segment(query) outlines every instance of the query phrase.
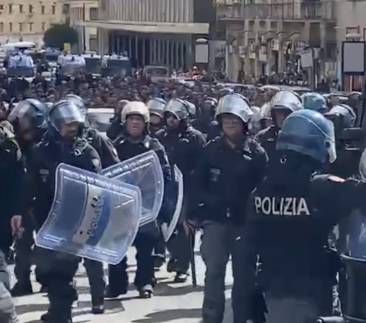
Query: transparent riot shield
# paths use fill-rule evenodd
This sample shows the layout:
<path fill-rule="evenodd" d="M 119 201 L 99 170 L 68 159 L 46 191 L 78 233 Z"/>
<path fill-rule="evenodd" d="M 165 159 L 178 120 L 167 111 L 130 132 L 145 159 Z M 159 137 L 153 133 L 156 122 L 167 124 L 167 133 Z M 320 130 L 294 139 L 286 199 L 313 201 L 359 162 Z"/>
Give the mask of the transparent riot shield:
<path fill-rule="evenodd" d="M 141 213 L 141 194 L 139 188 L 87 171 L 60 163 L 56 172 L 56 186 L 54 200 L 48 217 L 38 233 L 36 239 L 37 246 L 111 264 L 117 264 L 123 259 L 134 240 L 138 230 Z"/>
<path fill-rule="evenodd" d="M 169 196 L 170 200 L 168 204 L 174 206 L 168 208 L 172 211 L 172 215 L 169 223 L 163 223 L 161 226 L 162 235 L 166 243 L 169 240 L 176 228 L 182 210 L 183 198 L 184 191 L 183 190 L 183 176 L 179 168 L 175 164 L 174 169 L 174 175 L 175 179 L 174 184 L 174 196 Z"/>
<path fill-rule="evenodd" d="M 110 178 L 139 187 L 141 191 L 142 205 L 142 213 L 140 221 L 140 227 L 157 219 L 162 204 L 164 193 L 164 179 L 159 159 L 154 151 L 149 151 L 139 155 L 110 167 L 102 171 L 103 175 Z"/>

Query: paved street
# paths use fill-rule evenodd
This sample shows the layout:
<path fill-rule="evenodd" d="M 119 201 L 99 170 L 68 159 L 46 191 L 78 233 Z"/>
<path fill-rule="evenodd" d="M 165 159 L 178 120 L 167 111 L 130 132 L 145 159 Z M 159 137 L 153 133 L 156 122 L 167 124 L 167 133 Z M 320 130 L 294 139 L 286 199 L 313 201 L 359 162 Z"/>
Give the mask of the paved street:
<path fill-rule="evenodd" d="M 177 284 L 171 283 L 174 277 L 173 274 L 167 273 L 165 266 L 156 274 L 159 282 L 155 292 L 155 296 L 151 299 L 137 299 L 138 295 L 131 284 L 130 291 L 118 300 L 106 301 L 107 314 L 95 316 L 89 314 L 90 306 L 90 299 L 88 283 L 85 272 L 84 267 L 80 264 L 80 270 L 76 278 L 79 292 L 79 300 L 74 309 L 74 322 L 111 323 L 133 322 L 136 323 L 196 323 L 201 322 L 201 307 L 203 294 L 204 266 L 197 251 L 196 254 L 198 287 L 194 289 L 191 284 L 191 280 L 185 284 Z M 47 310 L 47 298 L 45 294 L 38 294 L 30 296 L 18 298 L 16 300 L 17 309 L 21 323 L 34 323 L 39 322 L 39 316 Z M 134 253 L 132 249 L 129 255 L 131 266 L 129 267 L 130 281 L 133 281 L 134 273 L 136 269 L 134 262 Z M 230 288 L 232 283 L 231 270 L 228 266 L 227 285 L 227 298 L 230 298 Z M 227 313 L 225 323 L 231 322 L 230 300 L 227 303 Z M 34 282 L 34 290 L 39 291 L 39 285 Z"/>

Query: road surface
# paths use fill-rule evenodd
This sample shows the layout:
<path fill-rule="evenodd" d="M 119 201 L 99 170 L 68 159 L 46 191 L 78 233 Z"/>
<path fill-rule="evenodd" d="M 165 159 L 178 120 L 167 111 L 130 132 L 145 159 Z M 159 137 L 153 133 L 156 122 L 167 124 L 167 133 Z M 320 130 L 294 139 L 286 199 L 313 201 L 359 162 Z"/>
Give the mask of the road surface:
<path fill-rule="evenodd" d="M 131 284 L 128 294 L 121 296 L 118 300 L 106 301 L 106 313 L 102 315 L 94 315 L 90 314 L 90 296 L 88 283 L 84 268 L 81 264 L 76 278 L 79 294 L 79 301 L 74 305 L 73 312 L 73 322 L 84 323 L 166 323 L 197 323 L 201 322 L 201 308 L 203 296 L 204 266 L 197 249 L 196 252 L 196 259 L 198 287 L 193 289 L 190 279 L 187 283 L 181 284 L 173 284 L 174 274 L 167 272 L 164 265 L 160 271 L 155 274 L 159 282 L 155 290 L 154 297 L 150 299 L 138 299 L 138 293 Z M 20 297 L 15 299 L 18 314 L 21 323 L 38 323 L 40 317 L 47 309 L 47 298 L 45 294 L 36 293 L 30 296 Z M 232 318 L 230 300 L 230 295 L 232 283 L 231 269 L 229 264 L 227 272 L 226 285 L 227 300 L 226 307 L 225 323 L 232 323 Z M 136 267 L 134 261 L 134 250 L 132 248 L 129 254 L 129 268 L 130 282 L 133 282 L 134 274 Z M 35 291 L 39 291 L 39 285 L 33 280 L 33 286 Z"/>

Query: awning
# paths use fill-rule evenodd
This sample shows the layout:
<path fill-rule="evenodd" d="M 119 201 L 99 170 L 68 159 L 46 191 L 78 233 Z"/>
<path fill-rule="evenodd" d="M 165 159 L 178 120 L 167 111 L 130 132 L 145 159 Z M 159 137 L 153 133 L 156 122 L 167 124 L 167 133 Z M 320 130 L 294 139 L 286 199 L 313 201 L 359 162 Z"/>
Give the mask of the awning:
<path fill-rule="evenodd" d="M 146 33 L 161 33 L 184 34 L 209 34 L 209 23 L 172 23 L 150 22 L 142 22 L 120 21 L 111 21 L 95 20 L 97 21 L 77 22 L 76 25 L 89 27 L 93 27 L 111 30 L 120 30 L 129 32 Z"/>

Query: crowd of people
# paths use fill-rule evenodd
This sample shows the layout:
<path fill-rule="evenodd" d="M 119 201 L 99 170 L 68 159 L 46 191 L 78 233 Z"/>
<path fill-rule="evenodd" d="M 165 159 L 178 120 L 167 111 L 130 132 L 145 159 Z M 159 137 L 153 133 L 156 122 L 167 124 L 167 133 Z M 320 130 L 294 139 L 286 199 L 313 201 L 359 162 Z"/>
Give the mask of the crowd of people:
<path fill-rule="evenodd" d="M 365 205 L 366 186 L 358 169 L 365 170 L 366 156 L 362 155 L 362 131 L 354 128 L 363 116 L 359 98 L 352 94 L 348 98 L 309 93 L 302 95 L 274 86 L 234 90 L 230 87 L 197 81 L 189 85 L 175 80 L 154 84 L 143 78 L 94 78 L 89 75 L 79 74 L 70 79 L 57 75 L 55 82 L 49 82 L 39 75 L 30 84 L 23 80 L 0 79 L 1 96 L 0 119 L 1 228 L 0 241 L 0 305 L 0 323 L 17 322 L 16 313 L 10 294 L 15 297 L 33 293 L 30 275 L 32 265 L 36 264 L 36 278 L 49 298 L 49 310 L 40 319 L 50 323 L 72 323 L 72 303 L 77 299 L 77 287 L 72 283 L 81 261 L 85 266 L 89 281 L 93 314 L 104 313 L 104 300 L 126 294 L 128 289 L 127 256 L 117 265 L 109 265 L 107 285 L 102 263 L 40 248 L 34 248 L 33 236 L 46 220 L 54 197 L 56 168 L 61 162 L 97 173 L 105 168 L 151 150 L 157 154 L 163 173 L 166 191 L 158 219 L 139 228 L 135 241 L 137 268 L 134 284 L 141 298 L 152 298 L 155 284 L 154 271 L 166 262 L 168 271 L 174 273 L 174 282 L 185 282 L 189 275 L 192 241 L 196 231 L 202 229 L 201 254 L 206 267 L 202 315 L 204 323 L 222 323 L 225 309 L 225 276 L 227 263 L 231 257 L 234 282 L 232 292 L 234 323 L 255 322 L 309 322 L 319 316 L 341 313 L 338 294 L 339 252 L 362 252 L 358 238 L 363 222 L 358 222 L 358 232 L 351 230 L 347 219 L 355 209 L 362 209 Z M 169 188 L 173 186 L 175 165 L 182 171 L 184 182 L 183 206 L 175 232 L 166 244 L 162 238 L 160 227 L 169 221 Z M 87 124 L 88 109 L 93 107 L 113 107 L 116 111 L 105 136 Z M 11 245 L 15 248 L 15 286 L 10 287 L 6 263 Z M 339 223 L 339 237 L 331 236 L 332 228 Z"/>

